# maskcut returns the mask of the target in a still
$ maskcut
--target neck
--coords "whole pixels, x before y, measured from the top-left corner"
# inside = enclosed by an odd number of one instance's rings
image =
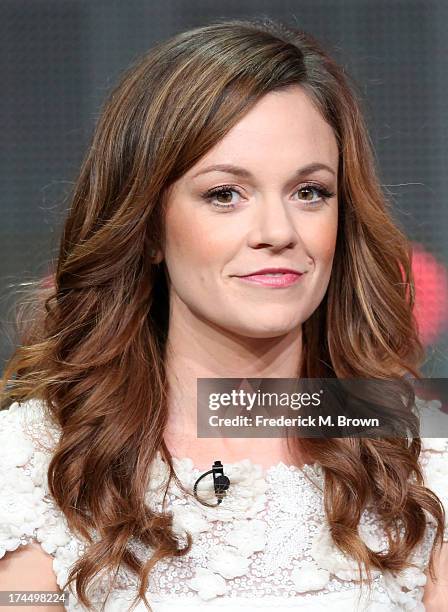
[[[268,466],[280,460],[287,460],[284,438],[197,438],[197,378],[298,378],[302,346],[302,329],[298,327],[283,335],[269,338],[240,336],[197,317],[184,305],[177,304],[171,315],[166,354],[166,365],[169,391],[168,396],[168,420],[164,438],[170,451],[176,457],[189,456],[206,465],[212,460],[219,458],[230,463],[244,458],[263,459],[262,463]]]

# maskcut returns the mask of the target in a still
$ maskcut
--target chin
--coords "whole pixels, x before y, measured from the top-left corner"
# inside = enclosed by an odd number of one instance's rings
[[[238,327],[233,327],[229,330],[243,337],[254,338],[270,338],[283,336],[291,332],[302,325],[298,322],[293,324],[289,323],[282,325],[277,321],[273,321],[268,324],[261,323],[257,326],[252,320],[251,324],[246,327],[242,325]]]

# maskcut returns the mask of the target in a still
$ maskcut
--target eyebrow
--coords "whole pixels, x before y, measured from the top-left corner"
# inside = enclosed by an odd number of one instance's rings
[[[219,171],[228,173],[245,178],[251,179],[253,176],[251,172],[244,168],[230,164],[215,164],[217,165],[208,166],[191,177],[194,178],[202,174],[214,171]],[[319,170],[326,170],[335,176],[337,175],[334,170],[329,166],[323,163],[317,162],[313,162],[298,169],[294,174],[294,179],[300,178],[301,176],[315,172]]]

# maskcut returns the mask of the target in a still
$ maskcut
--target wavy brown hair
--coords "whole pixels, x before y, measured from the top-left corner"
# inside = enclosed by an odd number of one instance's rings
[[[101,567],[116,571],[121,563],[139,576],[139,597],[151,609],[145,595],[150,571],[160,559],[188,552],[192,536],[182,549],[173,531],[171,513],[156,513],[145,504],[151,462],[159,449],[168,465],[171,478],[176,478],[171,457],[163,439],[168,413],[165,349],[169,323],[169,277],[164,263],[154,265],[149,252],[164,247],[164,212],[169,187],[197,162],[268,92],[299,84],[332,127],[339,146],[339,217],[336,250],[328,291],[318,308],[303,325],[303,349],[299,377],[396,379],[409,392],[406,374],[420,379],[424,353],[413,312],[414,291],[409,240],[392,220],[390,202],[381,187],[356,85],[311,35],[266,18],[250,20],[222,20],[178,34],[154,47],[127,70],[105,104],[72,193],[53,278],[46,287],[40,282],[22,308],[33,308],[26,325],[19,314],[20,345],[7,363],[2,381],[2,399],[22,401],[35,397],[44,401],[62,433],[48,469],[50,491],[74,532],[90,540],[88,548],[72,569],[67,584],[75,580],[77,595],[85,606],[90,604],[85,588]],[[443,508],[437,496],[425,487],[419,460],[422,440],[415,438],[368,439],[364,438],[302,439],[299,446],[323,467],[325,509],[335,545],[355,559],[359,568],[387,570],[396,571],[409,566],[409,555],[424,536],[427,511],[437,520],[436,542],[442,542]],[[390,548],[383,554],[369,549],[356,530],[364,507],[372,502],[389,535]],[[154,554],[143,562],[127,546],[132,536],[151,547]],[[100,537],[93,541],[89,532],[95,528]],[[400,524],[404,527],[403,536],[396,535]],[[433,548],[429,567],[433,576]]]

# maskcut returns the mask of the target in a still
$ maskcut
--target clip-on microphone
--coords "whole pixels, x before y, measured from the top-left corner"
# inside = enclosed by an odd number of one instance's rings
[[[213,465],[211,470],[208,471],[201,475],[195,482],[193,490],[195,496],[201,503],[211,507],[217,507],[222,501],[230,484],[230,481],[228,477],[224,475],[222,461],[216,460]],[[215,494],[217,498],[217,504],[210,504],[198,498],[197,493],[197,486],[200,480],[210,473],[213,473],[213,481]]]

